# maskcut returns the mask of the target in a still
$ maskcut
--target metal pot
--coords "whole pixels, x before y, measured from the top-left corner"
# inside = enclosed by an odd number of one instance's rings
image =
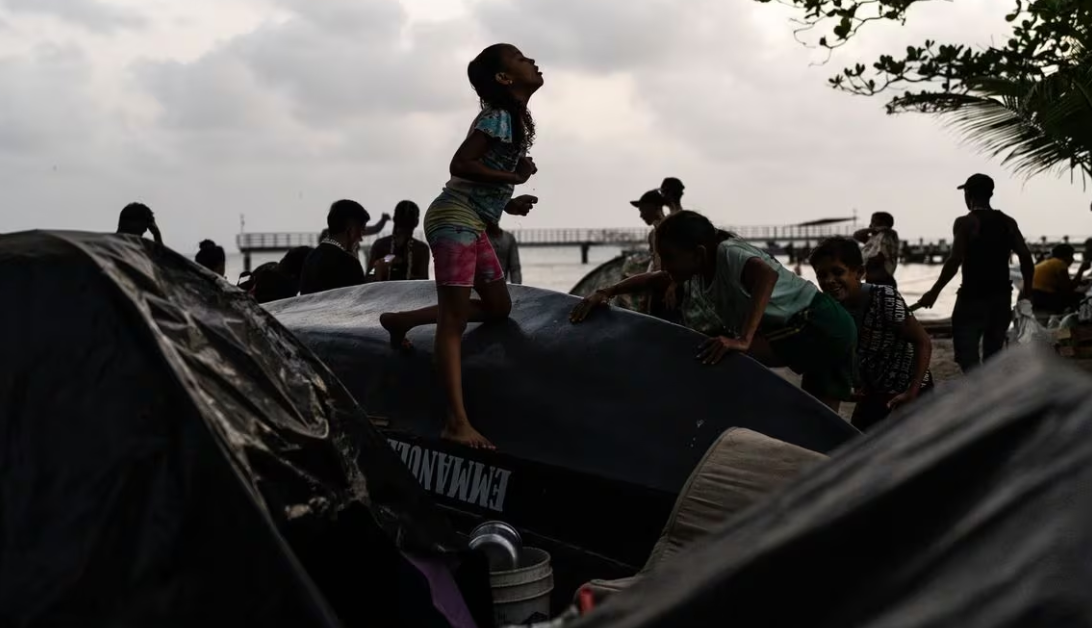
[[[491,571],[502,571],[514,569],[519,566],[522,552],[522,540],[517,530],[508,524],[498,521],[488,521],[477,526],[470,534],[469,548],[483,551],[487,556]]]

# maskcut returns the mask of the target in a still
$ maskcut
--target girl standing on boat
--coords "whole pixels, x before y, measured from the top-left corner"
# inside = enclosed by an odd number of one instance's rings
[[[481,102],[481,110],[450,164],[451,178],[424,216],[425,235],[434,257],[438,305],[414,311],[382,314],[379,322],[390,332],[392,347],[408,347],[406,332],[419,325],[436,324],[435,351],[449,407],[443,437],[477,448],[493,448],[492,444],[471,425],[463,401],[460,340],[468,322],[487,322],[505,320],[511,312],[511,302],[501,266],[485,231],[489,225],[498,223],[503,213],[526,216],[538,199],[528,195],[513,197],[514,187],[524,183],[538,170],[526,153],[534,141],[535,127],[527,102],[543,84],[543,77],[534,61],[510,44],[497,44],[484,49],[468,66],[468,77]],[[470,298],[472,288],[480,299]]]
[[[855,397],[857,403],[852,418],[853,425],[863,431],[879,423],[896,407],[912,402],[917,396],[933,387],[932,375],[928,369],[932,352],[931,338],[908,309],[905,301],[897,289],[886,285],[862,283],[867,269],[862,252],[856,241],[841,236],[825,240],[811,253],[810,261],[822,290],[839,302],[855,319],[858,330],[857,353],[861,384]]]
[[[635,276],[585,298],[572,312],[571,319],[575,324],[616,295],[652,289],[675,282],[686,289],[686,297],[707,304],[706,311],[718,320],[729,335],[711,336],[698,348],[697,359],[713,365],[730,353],[746,353],[769,367],[787,367],[802,375],[802,388],[834,410],[851,395],[855,378],[854,361],[856,330],[853,320],[843,308],[809,282],[788,270],[766,253],[727,232],[716,229],[708,219],[695,212],[682,210],[669,216],[658,226],[655,235],[662,271]]]

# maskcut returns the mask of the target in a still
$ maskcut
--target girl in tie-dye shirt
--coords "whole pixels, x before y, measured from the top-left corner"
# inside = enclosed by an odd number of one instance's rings
[[[468,66],[468,76],[481,101],[481,110],[450,164],[451,179],[424,215],[425,233],[434,258],[438,305],[414,311],[382,314],[380,322],[390,333],[393,348],[409,347],[405,334],[419,325],[437,324],[435,351],[449,405],[443,437],[477,448],[493,448],[492,444],[471,425],[463,401],[461,361],[461,336],[468,322],[489,322],[507,319],[512,306],[501,266],[487,236],[486,226],[499,223],[502,213],[526,215],[538,199],[526,195],[513,198],[514,186],[525,183],[538,170],[526,153],[534,139],[535,125],[526,104],[544,82],[536,63],[511,44],[497,44],[484,49]],[[471,289],[481,298],[471,299]]]

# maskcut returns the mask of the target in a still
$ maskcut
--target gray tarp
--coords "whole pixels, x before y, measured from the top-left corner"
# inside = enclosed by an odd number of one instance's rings
[[[95,234],[30,232],[0,237],[0,626],[446,626],[432,605],[428,583],[401,553],[454,560],[461,543],[346,390],[315,357],[249,297],[177,254],[137,238]],[[485,602],[478,615],[488,618],[488,591]]]
[[[735,520],[631,588],[616,595],[577,625],[581,628],[637,628],[730,625],[736,627],[885,628],[1092,626],[1092,379],[1051,357],[1014,349],[952,387],[920,401],[908,414],[896,414],[876,431],[848,446],[813,472]]]

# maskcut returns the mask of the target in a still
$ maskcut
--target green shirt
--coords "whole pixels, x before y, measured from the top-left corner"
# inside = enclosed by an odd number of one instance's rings
[[[693,279],[695,289],[702,291],[702,296],[711,303],[727,329],[736,333],[740,333],[751,306],[751,296],[742,283],[742,274],[745,264],[752,258],[759,258],[777,273],[777,281],[762,319],[761,328],[767,330],[780,328],[794,315],[807,308],[818,293],[816,286],[787,269],[765,252],[740,239],[731,238],[718,245],[714,280],[707,286],[699,276]]]

